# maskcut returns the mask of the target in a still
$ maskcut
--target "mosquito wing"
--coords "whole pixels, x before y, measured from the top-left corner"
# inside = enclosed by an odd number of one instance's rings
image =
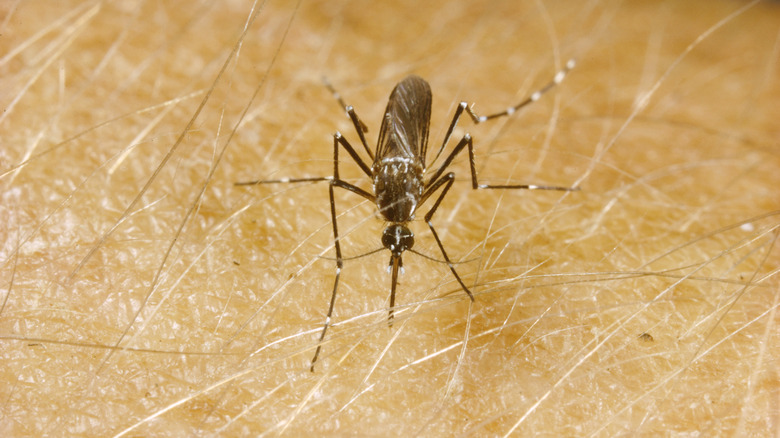
[[[430,121],[432,94],[429,84],[419,76],[411,75],[399,82],[393,90],[389,98],[379,134],[375,160],[378,162],[385,158],[402,157],[411,159],[424,168]]]

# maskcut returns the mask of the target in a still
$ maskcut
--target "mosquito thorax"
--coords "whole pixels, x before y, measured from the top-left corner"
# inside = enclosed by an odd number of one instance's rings
[[[414,245],[414,235],[412,231],[404,225],[395,223],[385,228],[382,237],[382,243],[384,247],[391,251],[392,255],[398,257],[406,250],[411,249]]]
[[[376,205],[385,219],[391,222],[406,222],[414,219],[414,213],[424,190],[423,169],[411,159],[403,157],[395,157],[382,160],[374,165],[373,180],[373,187],[376,198]]]

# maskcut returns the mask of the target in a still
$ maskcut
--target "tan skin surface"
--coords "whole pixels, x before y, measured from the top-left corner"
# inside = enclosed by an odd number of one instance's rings
[[[553,2],[511,2],[386,2],[269,2],[253,9],[250,3],[143,2],[132,6],[79,2],[4,2],[1,7],[0,224],[0,435],[274,435],[297,436],[312,430],[330,436],[589,435],[692,433],[764,437],[779,430],[778,342],[780,185],[779,76],[780,6],[770,2]],[[428,79],[434,92],[429,161],[437,151],[456,104],[465,99],[480,113],[500,111],[540,87],[572,56],[579,63],[562,84],[519,114],[477,126],[464,118],[450,147],[467,131],[474,137],[479,175],[485,183],[580,185],[581,192],[471,191],[466,153],[452,165],[458,179],[433,220],[458,271],[475,295],[473,305],[444,264],[406,253],[393,328],[386,324],[389,288],[388,251],[346,261],[332,323],[314,374],[308,370],[331,294],[336,269],[326,183],[235,187],[235,181],[332,174],[332,134],[338,129],[357,147],[359,138],[320,79],[325,74],[367,124],[372,148],[390,89],[411,72]],[[336,198],[344,255],[352,258],[379,248],[383,224],[372,205],[341,189]],[[416,235],[415,249],[437,260],[442,257],[422,217],[432,204],[429,199],[410,226]],[[369,190],[369,181],[342,152],[342,177]]]

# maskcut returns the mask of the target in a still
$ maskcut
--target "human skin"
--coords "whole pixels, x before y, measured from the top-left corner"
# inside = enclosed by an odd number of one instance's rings
[[[6,2],[0,8],[0,97],[0,243],[0,435],[289,435],[505,435],[602,436],[701,432],[708,435],[765,436],[778,430],[778,229],[780,172],[777,119],[780,6],[771,2],[477,2],[267,2],[253,8],[250,2],[85,3],[75,2]],[[483,182],[579,186],[578,192],[472,190],[466,153],[452,164],[458,179],[432,221],[475,300],[472,304],[445,264],[423,218],[433,202],[426,203],[410,226],[416,235],[415,249],[433,259],[405,253],[392,328],[387,323],[390,283],[387,251],[355,258],[379,248],[383,224],[372,204],[342,189],[335,192],[344,261],[332,323],[313,373],[309,367],[328,308],[336,270],[327,183],[236,187],[235,181],[333,174],[333,132],[340,131],[365,158],[356,133],[321,78],[325,75],[367,125],[369,146],[373,147],[390,90],[409,73],[427,78],[433,91],[429,162],[439,147],[457,103],[467,100],[481,114],[503,110],[547,83],[569,57],[578,62],[564,82],[520,113],[476,127],[464,117],[449,148],[467,131],[474,138],[477,170]],[[370,181],[341,149],[341,177],[369,190]]]

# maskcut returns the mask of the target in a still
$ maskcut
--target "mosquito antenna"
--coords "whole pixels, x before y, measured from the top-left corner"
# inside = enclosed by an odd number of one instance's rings
[[[379,252],[384,250],[384,247],[380,247],[365,253],[354,256],[348,257],[341,257],[341,261],[349,261],[359,259]],[[333,261],[337,261],[337,258],[320,255],[319,258]]]
[[[419,256],[434,262],[442,264],[447,264],[447,261],[430,256],[416,250],[410,248],[406,250]],[[456,262],[450,262],[456,265],[470,263],[480,259],[477,257],[474,258]]]

